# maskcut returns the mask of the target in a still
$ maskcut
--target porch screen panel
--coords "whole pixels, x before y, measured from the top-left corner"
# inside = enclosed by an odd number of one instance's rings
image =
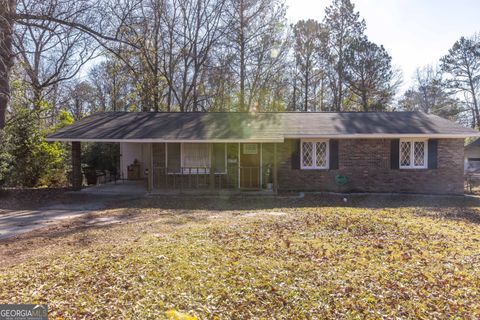
[[[178,173],[180,172],[181,162],[180,153],[181,155],[181,148],[179,143],[168,143],[167,146],[167,169],[168,173]]]
[[[181,146],[183,147],[182,152],[182,168],[206,168],[210,167],[209,144],[205,143],[185,143]]]
[[[216,143],[214,144],[213,145],[213,158],[214,172],[217,173],[225,173],[226,171],[226,144],[222,143]]]

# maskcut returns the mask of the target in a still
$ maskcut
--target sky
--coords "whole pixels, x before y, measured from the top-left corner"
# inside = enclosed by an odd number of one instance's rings
[[[370,40],[378,44],[383,44],[386,49],[392,57],[394,66],[402,71],[404,83],[402,87],[406,88],[413,83],[413,77],[417,68],[432,64],[437,64],[440,58],[445,55],[455,42],[462,36],[469,36],[480,31],[480,0],[352,0],[356,9],[365,20],[367,25],[366,33]],[[332,0],[286,0],[287,6],[287,18],[292,23],[302,19],[316,19],[320,21],[324,18],[324,8],[330,4]]]

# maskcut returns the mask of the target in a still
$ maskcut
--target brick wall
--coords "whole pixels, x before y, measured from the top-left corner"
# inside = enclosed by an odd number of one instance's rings
[[[384,192],[450,194],[463,194],[464,185],[463,178],[464,154],[463,139],[438,139],[438,169],[390,169],[390,139],[344,139],[339,141],[339,170],[306,170],[292,169],[291,159],[292,149],[292,140],[286,140],[284,144],[279,144],[279,166],[278,177],[280,190],[319,191],[348,192]],[[336,185],[334,177],[339,174],[346,176],[348,180],[347,184],[343,186]]]

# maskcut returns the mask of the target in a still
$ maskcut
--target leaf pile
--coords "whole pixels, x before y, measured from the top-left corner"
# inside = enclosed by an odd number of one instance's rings
[[[53,318],[121,319],[157,319],[179,317],[205,319],[239,319],[264,318],[287,319],[310,318],[413,318],[457,318],[474,319],[480,317],[480,225],[469,221],[438,217],[424,209],[406,207],[386,209],[306,206],[302,208],[274,208],[275,212],[285,212],[287,215],[266,215],[264,208],[258,217],[239,210],[233,219],[205,219],[171,227],[171,232],[164,232],[165,222],[154,220],[133,225],[127,229],[133,240],[74,248],[57,256],[32,260],[0,273],[0,303],[48,303]],[[107,238],[109,231],[102,231]]]

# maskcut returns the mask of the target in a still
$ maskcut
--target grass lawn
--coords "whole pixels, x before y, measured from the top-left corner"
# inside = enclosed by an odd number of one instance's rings
[[[148,198],[118,205],[114,208],[95,213],[91,218],[103,224],[73,223],[23,236],[14,241],[0,242],[0,303],[48,303],[52,318],[97,319],[160,319],[174,316],[172,310],[201,319],[282,319],[369,318],[480,319],[480,201],[476,199],[425,197],[353,197],[345,204],[340,197],[299,199],[255,200],[175,199]]]

